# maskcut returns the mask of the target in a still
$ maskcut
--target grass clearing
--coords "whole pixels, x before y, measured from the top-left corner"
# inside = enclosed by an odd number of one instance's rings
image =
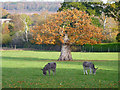
[[[56,52],[38,51],[2,51],[2,87],[5,88],[117,88],[118,86],[118,61],[117,57],[118,53],[88,53],[72,52],[72,54],[74,61],[67,61],[61,62],[63,61],[57,61],[58,57],[59,59],[60,52]],[[83,69],[82,64],[84,60],[93,60],[92,62],[96,65],[94,66],[99,68],[95,75],[84,75],[83,73]],[[48,63],[49,62],[53,62],[54,60],[57,64],[57,68],[56,75],[53,76],[51,71],[51,75],[49,77],[48,72],[46,76],[44,76],[42,75],[42,71],[40,69],[44,67],[44,65]]]
[[[57,60],[59,58],[60,54],[60,52],[56,52],[52,51],[51,52],[47,51],[21,51],[23,50],[19,51],[15,51],[12,50],[8,51],[2,51],[2,56],[4,60],[4,58],[7,59],[11,59],[15,60],[13,59],[22,60]],[[103,53],[105,52],[97,53],[95,52],[91,53],[87,52],[89,53],[83,52],[72,52],[73,61],[74,60],[118,60],[118,54],[117,52],[113,53],[115,52],[107,53],[109,52],[105,53],[107,52]]]

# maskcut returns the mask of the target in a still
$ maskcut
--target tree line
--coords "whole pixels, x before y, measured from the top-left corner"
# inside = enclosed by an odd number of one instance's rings
[[[3,9],[10,10],[15,10],[13,11],[17,10],[15,11],[21,11],[21,10],[26,12],[27,11],[31,12],[32,11],[38,11],[47,10],[52,12],[56,12],[57,10],[60,6],[59,2],[4,2],[2,3]]]

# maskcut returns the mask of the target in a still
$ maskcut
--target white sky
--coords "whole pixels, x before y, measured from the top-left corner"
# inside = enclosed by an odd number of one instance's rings
[[[24,1],[24,2],[27,1],[52,1],[50,2],[56,1],[54,2],[59,1],[65,1],[63,0],[0,0],[0,2],[6,2],[10,1],[11,2]],[[105,3],[108,1],[106,0],[101,0]]]

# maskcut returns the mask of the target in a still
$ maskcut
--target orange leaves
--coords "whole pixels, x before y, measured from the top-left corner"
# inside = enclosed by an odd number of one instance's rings
[[[76,41],[76,45],[77,44],[83,45],[84,43],[85,42],[81,39],[78,41]]]
[[[2,34],[6,34],[10,33],[10,30],[8,28],[8,24],[4,24],[4,27],[2,29]]]
[[[64,42],[63,38],[59,38],[59,39],[63,44]]]
[[[102,32],[101,34],[102,30],[102,29],[99,28],[92,25],[91,24],[91,20],[88,15],[84,12],[80,11],[76,9],[72,9],[74,10],[69,10],[58,12],[54,14],[52,14],[48,17],[50,17],[46,22],[44,25],[34,27],[34,31],[33,29],[32,31],[34,35],[34,39],[36,42],[36,44],[43,44],[41,43],[50,44],[54,44],[58,43],[58,41],[62,43],[64,43],[64,35],[67,34],[69,39],[69,41],[72,45],[73,43],[76,44],[80,44],[82,45],[87,43],[92,44],[100,43],[101,39],[103,39]],[[55,41],[57,40],[57,42]],[[56,38],[57,36],[57,39]]]
[[[75,23],[75,25],[79,25],[79,23]]]

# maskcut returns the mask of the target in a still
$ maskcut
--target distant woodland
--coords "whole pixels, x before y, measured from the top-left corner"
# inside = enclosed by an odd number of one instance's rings
[[[50,12],[55,12],[59,9],[60,5],[61,7],[60,2],[6,2],[4,3],[3,1],[2,6],[4,10],[5,8],[8,12],[12,13],[13,11],[14,13],[21,12],[29,12],[34,11],[32,12],[41,11],[48,10]]]

